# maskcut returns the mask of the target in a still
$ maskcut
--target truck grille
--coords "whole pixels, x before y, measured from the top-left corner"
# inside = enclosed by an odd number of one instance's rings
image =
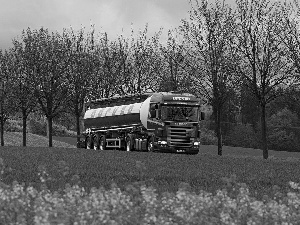
[[[192,143],[192,141],[190,138],[190,137],[189,133],[193,132],[193,128],[192,127],[180,126],[169,126],[167,130],[167,140],[169,144],[169,146],[179,148],[186,148],[191,147]]]

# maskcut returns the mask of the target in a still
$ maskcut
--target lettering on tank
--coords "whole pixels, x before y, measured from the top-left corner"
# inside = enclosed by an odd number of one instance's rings
[[[178,100],[189,101],[190,99],[190,97],[173,97],[173,100]]]

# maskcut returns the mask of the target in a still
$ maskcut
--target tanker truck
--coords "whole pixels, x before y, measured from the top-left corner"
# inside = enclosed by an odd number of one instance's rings
[[[157,93],[147,93],[136,95],[130,95],[96,100],[87,102],[87,109],[83,118],[85,130],[84,135],[85,138],[84,145],[86,149],[104,150],[115,149],[129,151],[169,152],[191,154],[195,154],[199,153],[200,141],[199,120],[204,119],[204,114],[200,112],[200,101],[194,95],[186,93],[163,92]]]

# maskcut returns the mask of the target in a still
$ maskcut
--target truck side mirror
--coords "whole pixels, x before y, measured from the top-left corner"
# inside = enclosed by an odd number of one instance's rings
[[[205,120],[205,113],[204,112],[200,112],[200,120]]]

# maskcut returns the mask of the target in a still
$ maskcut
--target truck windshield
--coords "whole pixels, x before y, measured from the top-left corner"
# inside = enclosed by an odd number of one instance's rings
[[[172,105],[174,106],[162,106],[162,120],[167,121],[197,121],[198,119],[198,111],[199,107],[195,106],[176,106]]]

